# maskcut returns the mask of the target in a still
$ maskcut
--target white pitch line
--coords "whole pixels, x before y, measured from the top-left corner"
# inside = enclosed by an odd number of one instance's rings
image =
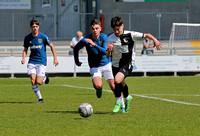
[[[199,97],[200,95],[196,94],[192,95],[193,94],[142,94],[144,95],[148,95],[161,96],[167,96],[165,95],[170,96],[190,96]]]
[[[154,99],[164,101],[176,103],[181,104],[187,105],[200,106],[200,104],[190,103],[178,101],[167,99],[155,97],[151,97],[143,95],[135,94],[131,94],[131,95],[140,97],[145,98]],[[63,85],[63,86],[75,88],[84,89],[94,90],[94,88],[83,87],[79,87],[70,85]],[[103,91],[109,92],[113,92],[111,90],[107,90],[103,89]]]
[[[133,94],[132,95],[145,98],[154,99],[165,101],[170,102],[182,104],[189,105],[200,106],[200,104],[190,103],[178,101],[167,99],[155,97],[151,97],[143,95]]]

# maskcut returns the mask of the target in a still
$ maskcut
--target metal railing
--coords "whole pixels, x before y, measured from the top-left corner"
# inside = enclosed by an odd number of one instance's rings
[[[76,33],[76,31],[81,30],[86,36],[90,32],[89,30],[90,20],[93,19],[94,15],[93,13],[65,13],[59,14],[53,13],[55,14],[21,13],[0,13],[1,20],[0,25],[0,41],[16,41],[23,40],[25,35],[30,33],[29,23],[31,19],[35,18],[39,20],[40,24],[40,31],[46,34],[49,38],[54,40],[65,39],[71,39]],[[189,15],[188,12],[156,12],[148,13],[142,12],[144,13],[103,13],[104,18],[104,22],[102,22],[104,26],[104,32],[108,34],[112,32],[112,28],[110,26],[110,21],[113,16],[119,15],[123,18],[124,26],[125,24],[125,29],[130,30],[134,30],[140,32],[150,33],[159,39],[169,39],[171,28],[173,22],[179,22],[188,23],[189,19]]]
[[[200,47],[175,47],[171,48],[165,47],[158,51],[155,49],[154,55],[200,55]],[[1,48],[0,51],[0,56],[21,56],[22,54],[23,49],[21,48],[22,49],[16,48]],[[70,51],[73,52],[73,49],[68,47],[69,48],[63,47],[61,48],[57,48],[56,51],[57,55],[60,56],[66,56],[70,55],[69,53]],[[141,50],[144,48],[136,48],[136,55],[141,55]],[[52,55],[51,50],[50,48],[47,48],[47,55]],[[84,49],[82,49],[82,55],[87,55],[86,50]],[[148,49],[146,50],[150,50],[152,49]],[[146,55],[145,53],[144,55]],[[28,52],[29,54],[29,51]]]

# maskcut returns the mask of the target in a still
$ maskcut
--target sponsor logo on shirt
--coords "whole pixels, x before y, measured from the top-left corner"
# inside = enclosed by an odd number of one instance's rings
[[[33,49],[41,49],[42,47],[42,45],[34,45],[29,48]]]

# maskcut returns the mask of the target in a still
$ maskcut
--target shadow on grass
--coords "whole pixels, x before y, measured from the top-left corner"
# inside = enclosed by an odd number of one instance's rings
[[[94,95],[95,97],[95,94],[77,94],[75,95],[86,96],[90,96],[88,95],[93,96]]]
[[[96,96],[96,94],[95,93],[89,94],[84,94],[86,93],[82,94],[78,93],[80,94],[75,94],[78,95],[86,95],[86,96],[90,95],[94,95],[95,98]],[[112,95],[108,93],[103,93],[105,94],[101,94],[104,95]]]
[[[79,112],[77,111],[46,111],[46,113],[55,113],[68,114],[66,113],[75,114],[79,114]],[[92,114],[114,114],[111,112],[103,112],[97,111]]]
[[[112,114],[112,112],[105,112],[97,111],[92,114]]]
[[[79,112],[77,111],[46,111],[46,113],[54,113],[67,114],[79,114]],[[98,111],[93,113],[94,114],[98,114],[96,115],[100,114],[103,115],[101,114],[105,115],[108,114],[112,115],[114,113],[110,112],[101,112]],[[87,117],[81,117],[81,116],[77,118],[74,118],[74,120],[80,120],[89,118]]]
[[[0,104],[10,104],[8,103],[13,104],[31,104],[36,102],[0,102]]]
[[[60,113],[65,114],[69,113],[74,114],[78,114],[80,112],[76,111],[46,111],[46,113]]]

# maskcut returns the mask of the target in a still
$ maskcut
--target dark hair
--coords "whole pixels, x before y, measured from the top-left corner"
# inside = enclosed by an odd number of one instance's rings
[[[93,19],[90,24],[90,26],[96,25],[100,25],[101,27],[101,22],[99,20],[95,19]]]
[[[111,21],[111,27],[114,28],[117,26],[118,27],[122,25],[123,23],[122,18],[120,16],[116,16],[112,18]]]
[[[32,19],[30,22],[30,26],[35,25],[33,24],[39,25],[39,21],[35,19]]]

